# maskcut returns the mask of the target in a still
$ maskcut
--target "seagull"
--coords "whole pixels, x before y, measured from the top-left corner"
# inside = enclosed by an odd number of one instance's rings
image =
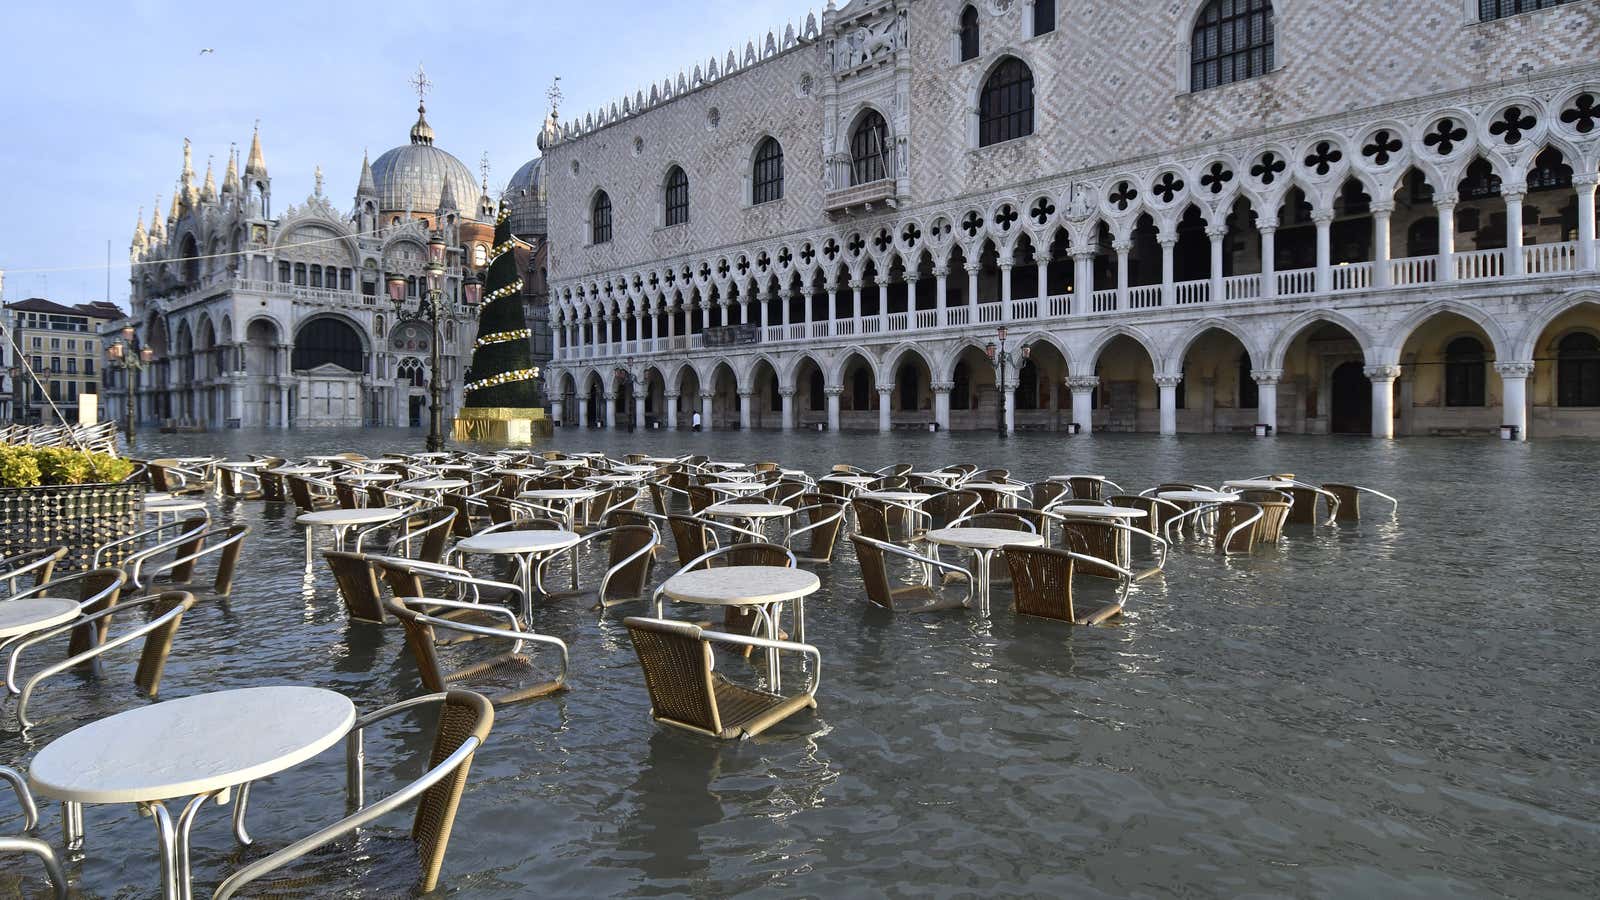
[[[199,51],[199,55],[214,54],[214,48],[204,48]]]

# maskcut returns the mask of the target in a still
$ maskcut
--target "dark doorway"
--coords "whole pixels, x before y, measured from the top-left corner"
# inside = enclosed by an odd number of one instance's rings
[[[408,418],[409,426],[413,428],[417,428],[422,426],[423,413],[425,409],[426,399],[421,396],[409,396],[409,409]]]
[[[1363,371],[1362,363],[1346,362],[1335,369],[1332,375],[1330,414],[1330,432],[1342,434],[1371,434],[1371,386]]]

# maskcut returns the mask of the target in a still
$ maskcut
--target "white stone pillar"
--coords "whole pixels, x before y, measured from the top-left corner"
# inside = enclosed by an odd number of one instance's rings
[[[1163,231],[1158,234],[1158,243],[1161,249],[1162,262],[1161,305],[1168,307],[1175,305],[1174,249],[1177,237],[1175,232]]]
[[[1207,226],[1206,233],[1210,243],[1209,286],[1209,301],[1214,302],[1225,301],[1224,272],[1224,240],[1227,234],[1226,224],[1217,226]]]
[[[1070,312],[1075,316],[1093,312],[1093,295],[1095,291],[1093,262],[1096,254],[1092,247],[1073,251],[1072,255],[1075,267],[1072,299]]]
[[[1036,297],[1039,308],[1038,315],[1043,318],[1048,312],[1047,299],[1049,295],[1048,286],[1048,266],[1052,258],[1050,253],[1042,251],[1034,253],[1034,260],[1036,265],[1037,285]]]
[[[675,431],[678,427],[678,403],[681,393],[669,391],[664,393],[664,404],[666,408],[666,429]]]
[[[1282,370],[1264,369],[1253,369],[1251,376],[1258,388],[1258,404],[1257,423],[1269,426],[1268,435],[1277,435],[1277,398],[1276,389],[1282,374]]]
[[[1072,420],[1078,427],[1080,434],[1091,435],[1093,431],[1093,392],[1098,386],[1099,378],[1095,376],[1072,376],[1064,380],[1072,396]]]
[[[940,431],[948,431],[950,426],[950,393],[953,388],[953,382],[934,382],[931,386],[934,396],[935,421]]]
[[[861,331],[861,308],[863,281],[858,278],[852,278],[849,283],[852,293],[852,335],[859,335]]]
[[[1521,190],[1508,190],[1503,193],[1506,209],[1506,260],[1505,271],[1508,276],[1520,276],[1526,273],[1523,250],[1523,214],[1525,193]]]
[[[936,281],[935,299],[936,307],[935,325],[941,327],[947,324],[947,317],[948,267],[944,265],[935,266],[934,272]]]
[[[708,432],[713,430],[713,404],[714,394],[710,393],[702,393],[700,396],[702,411],[702,426],[703,430]]]
[[[792,432],[795,426],[794,405],[795,388],[790,387],[782,387],[780,393],[782,406],[781,419],[781,427],[784,432]]]
[[[830,281],[825,284],[825,289],[827,296],[828,333],[831,337],[837,330],[835,323],[837,319],[837,293],[838,285],[836,281]]]
[[[969,308],[969,326],[976,326],[978,322],[978,278],[980,267],[977,262],[969,262],[965,266],[968,275],[967,304]]]
[[[1331,223],[1333,219],[1331,212],[1313,212],[1313,220],[1316,230],[1316,259],[1315,290],[1319,293],[1328,293],[1332,288],[1331,241]]]
[[[1371,204],[1371,210],[1373,221],[1373,286],[1380,288],[1386,288],[1392,286],[1391,260],[1392,256],[1391,239],[1391,218],[1394,207],[1392,202],[1380,202]]]
[[[564,401],[558,397],[552,400],[552,417],[555,423],[564,424]]]
[[[908,331],[917,328],[917,284],[919,279],[916,273],[908,272],[904,278],[907,294],[906,309],[907,307]]]
[[[1277,286],[1275,264],[1275,247],[1276,219],[1269,222],[1258,222],[1258,233],[1260,237],[1261,273],[1260,296],[1264,299],[1271,299],[1277,297]]]
[[[1528,437],[1527,381],[1534,371],[1534,363],[1529,361],[1494,362],[1494,368],[1501,378],[1502,388],[1502,425],[1515,427],[1515,440],[1526,441]]]
[[[769,326],[769,316],[770,296],[763,294],[758,296],[757,300],[759,308],[759,320],[762,331],[761,339],[766,340],[766,331]]]
[[[617,430],[616,394],[607,392],[604,396],[605,415],[606,427],[610,430]]]
[[[891,276],[885,271],[875,277],[878,293],[877,316],[879,320],[879,328],[880,334],[887,329],[887,321],[889,301],[888,292]]]
[[[1008,322],[1012,320],[1012,274],[1013,264],[1009,259],[999,264],[1001,288],[1001,321]]]
[[[709,329],[709,311],[711,304],[709,299],[703,299],[698,306],[702,334]]]
[[[1393,383],[1402,373],[1399,365],[1381,365],[1379,366],[1366,366],[1363,371],[1371,383],[1372,391],[1372,436],[1379,438],[1394,438],[1394,428]]]
[[[1578,217],[1578,265],[1581,270],[1590,271],[1596,267],[1596,222],[1595,201],[1597,184],[1600,184],[1600,174],[1590,173],[1573,176],[1573,186],[1576,193]]]
[[[739,408],[740,430],[747,431],[751,430],[752,425],[751,420],[751,404],[753,393],[748,390],[742,390],[738,392],[739,400]]]
[[[782,290],[776,293],[780,303],[780,323],[784,328],[784,337],[788,338],[788,327],[792,322],[791,299],[792,295],[790,291],[786,290]]]
[[[840,428],[840,397],[842,393],[842,387],[826,387],[824,392],[827,400],[827,411],[828,429],[833,432],[838,432]]]
[[[646,397],[636,388],[634,391],[634,428],[641,430],[646,430]]]
[[[585,429],[588,427],[588,397],[585,395],[576,398],[578,428]]]
[[[1129,253],[1133,243],[1128,240],[1115,240],[1112,245],[1117,257],[1117,289],[1116,307],[1119,311],[1129,309]]]
[[[1438,198],[1435,203],[1438,223],[1438,245],[1436,281],[1456,281],[1456,268],[1454,260],[1455,238],[1455,218],[1456,200],[1453,196],[1449,198]]]
[[[887,433],[892,430],[891,405],[892,401],[893,385],[881,385],[877,385],[878,402],[878,428],[881,433]]]
[[[1003,422],[1005,434],[1009,435],[1015,433],[1016,387],[1014,382],[1008,384],[1004,393],[1004,400],[1005,404]]]
[[[1183,380],[1181,375],[1162,374],[1154,376],[1159,392],[1159,433],[1167,436],[1176,434],[1176,386]]]

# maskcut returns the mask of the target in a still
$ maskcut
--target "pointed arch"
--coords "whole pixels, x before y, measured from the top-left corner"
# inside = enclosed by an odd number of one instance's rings
[[[1489,338],[1496,358],[1504,360],[1512,358],[1509,354],[1513,348],[1509,337],[1498,321],[1480,308],[1468,303],[1453,299],[1442,299],[1419,307],[1389,331],[1383,346],[1376,348],[1384,357],[1380,362],[1387,363],[1397,361],[1410,336],[1422,325],[1436,316],[1443,314],[1455,314],[1478,325]]]
[[[881,374],[872,354],[860,345],[850,345],[839,352],[835,359],[833,367],[824,369],[829,384],[836,386],[842,384],[843,375],[851,357],[859,357],[873,375],[875,385]]]
[[[1128,337],[1143,348],[1154,366],[1162,365],[1163,357],[1160,353],[1153,338],[1142,330],[1130,325],[1120,324],[1111,327],[1097,335],[1083,354],[1084,365],[1083,372],[1092,372],[1099,361],[1100,356],[1108,345],[1118,337]]]
[[[1206,332],[1214,329],[1230,334],[1238,340],[1252,360],[1263,359],[1262,349],[1255,337],[1231,320],[1218,317],[1209,317],[1191,325],[1173,341],[1159,371],[1176,374],[1181,371],[1183,363],[1190,349]]]
[[[1331,309],[1319,308],[1303,313],[1286,323],[1275,338],[1266,357],[1266,369],[1283,369],[1285,355],[1296,337],[1307,328],[1319,322],[1326,322],[1341,327],[1353,337],[1361,348],[1368,364],[1374,365],[1383,363],[1375,355],[1375,343],[1369,332],[1348,315]]]
[[[1508,359],[1520,361],[1529,361],[1535,358],[1538,343],[1545,330],[1562,315],[1574,309],[1587,305],[1600,307],[1600,291],[1584,289],[1569,294],[1553,302],[1543,305],[1527,323],[1514,345],[1516,353]]]

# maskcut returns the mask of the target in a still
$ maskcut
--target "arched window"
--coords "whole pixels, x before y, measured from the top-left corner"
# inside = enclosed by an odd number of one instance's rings
[[[769,374],[767,381],[767,387],[769,398],[769,411],[774,412],[782,412],[782,397],[779,383],[776,374]]]
[[[379,314],[374,317],[374,336],[379,339],[383,339],[385,332],[385,321],[383,315]]]
[[[1481,407],[1486,405],[1485,390],[1486,373],[1484,346],[1477,338],[1466,336],[1451,341],[1445,348],[1445,405],[1451,407]]]
[[[1559,342],[1557,371],[1558,389],[1558,405],[1562,407],[1587,407],[1600,406],[1600,340],[1591,334],[1579,332],[1567,335]]]
[[[889,150],[886,120],[875,110],[868,110],[860,119],[851,137],[852,185],[866,184],[889,177]]]
[[[759,204],[782,199],[784,190],[784,161],[782,149],[777,140],[768,136],[758,146],[754,160],[752,175],[752,204]]]
[[[338,319],[323,317],[311,321],[301,328],[296,336],[292,356],[292,368],[296,370],[309,370],[328,362],[355,373],[364,372],[364,345],[353,327]]]
[[[977,58],[980,52],[979,29],[979,20],[978,13],[974,6],[968,5],[962,11],[959,22],[959,57],[961,61],[971,60]]]
[[[607,243],[612,239],[612,206],[608,195],[604,190],[597,192],[594,198],[591,211],[592,243],[596,244]]]
[[[665,184],[664,198],[665,210],[665,225],[669,226],[687,223],[689,219],[689,183],[686,175],[681,167],[674,166],[669,172]]]
[[[285,260],[278,263],[278,282],[286,284],[291,282],[291,264]]]
[[[1574,1],[1572,0],[1478,0],[1480,21],[1486,21],[1513,16],[1526,12],[1550,8]]]
[[[899,367],[897,378],[897,390],[899,397],[899,403],[901,411],[914,411],[920,408],[920,401],[918,379],[918,369],[914,364],[907,362]]]
[[[1257,409],[1259,405],[1259,387],[1252,375],[1253,367],[1248,353],[1241,353],[1238,362],[1239,409]]]
[[[870,392],[869,377],[865,368],[857,368],[851,377],[852,410],[863,411],[870,409]]]
[[[813,368],[809,380],[810,409],[815,412],[825,409],[826,398],[823,373],[817,368]]]
[[[1054,31],[1056,26],[1056,5],[1055,0],[1035,0],[1033,8],[1033,35],[1037,36]]]
[[[313,264],[310,268],[310,287],[319,288],[323,287],[323,268],[319,265]]]
[[[307,266],[303,263],[296,263],[294,266],[294,283],[298,286],[307,286]]]
[[[979,146],[986,146],[1032,134],[1034,125],[1034,91],[1031,71],[1021,60],[1011,57],[1001,62],[990,75],[982,90],[979,106]]]
[[[1199,91],[1256,77],[1270,72],[1274,65],[1274,33],[1273,10],[1270,0],[1210,0],[1200,14],[1193,32],[1191,48],[1191,91]]]
[[[965,361],[958,363],[954,369],[952,378],[951,403],[952,408],[965,410],[971,408],[971,383],[970,368]]]

